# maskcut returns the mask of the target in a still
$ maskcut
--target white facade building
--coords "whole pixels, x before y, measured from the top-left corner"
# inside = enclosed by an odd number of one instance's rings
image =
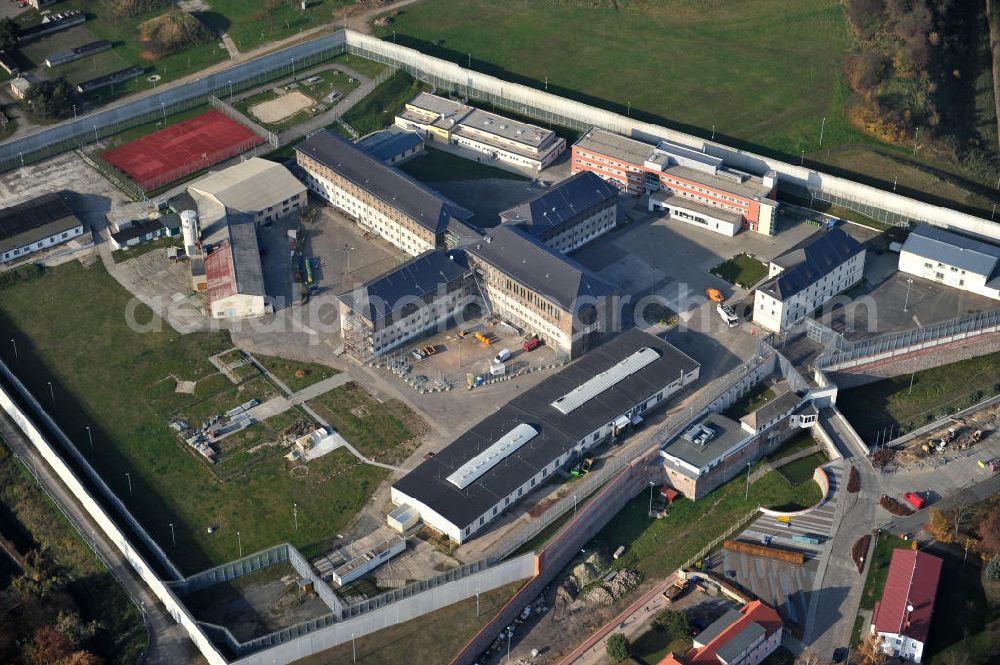
[[[0,264],[14,261],[81,236],[84,232],[83,224],[69,208],[59,193],[50,193],[29,201],[0,210]]]
[[[1000,247],[935,227],[921,226],[911,231],[900,252],[898,267],[900,271],[952,287],[1000,300]]]
[[[754,323],[774,332],[783,331],[862,279],[866,252],[858,242],[838,228],[815,238],[801,248],[795,249],[770,262],[768,280],[755,290]]]

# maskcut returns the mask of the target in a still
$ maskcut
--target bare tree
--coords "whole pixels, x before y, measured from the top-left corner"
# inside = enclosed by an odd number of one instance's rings
[[[959,529],[973,511],[975,500],[973,496],[968,492],[963,490],[955,495],[952,500],[951,515],[954,528],[954,539],[957,541]]]
[[[795,665],[823,665],[822,661],[818,655],[806,648],[795,661]]]
[[[888,660],[888,655],[882,650],[883,638],[875,633],[869,633],[864,639],[858,647],[856,665],[885,665]]]

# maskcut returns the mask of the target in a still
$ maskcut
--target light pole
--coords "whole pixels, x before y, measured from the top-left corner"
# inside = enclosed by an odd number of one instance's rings
[[[165,125],[165,107],[163,102],[160,103],[161,111],[161,118]]]
[[[548,89],[548,78],[546,75],[545,80],[545,84],[544,84],[546,92]]]
[[[748,497],[750,481],[751,462],[747,462],[747,467],[748,471],[747,474],[745,500],[748,500]]]
[[[510,654],[511,640],[513,633],[512,629],[508,628],[507,633],[508,641],[507,639],[508,644],[507,655],[507,662],[510,663]]]
[[[630,101],[627,101],[627,116],[630,117],[630,108],[631,104]]]
[[[54,391],[53,385],[51,381],[48,381],[48,386],[50,390],[50,394],[53,406],[54,408],[55,404],[55,400]]]
[[[230,97],[230,102],[232,101],[233,95],[233,89],[232,82],[233,81],[229,80],[227,82],[229,87]]]
[[[297,515],[297,503],[293,503],[293,514],[294,520],[295,528],[296,532],[298,528]]]
[[[91,427],[90,426],[86,426],[85,428],[87,432],[88,436],[89,443],[92,451],[93,451],[93,443]]]
[[[910,292],[910,288],[913,282],[912,278],[907,278],[906,283],[907,281],[907,289],[904,303],[904,307],[903,311],[906,312],[908,311],[908,301]]]
[[[819,146],[822,147],[824,135],[826,119],[825,116],[822,120],[821,129],[819,140]]]
[[[17,349],[16,342],[14,338],[11,338],[11,342],[15,359],[15,362],[19,362],[18,352]]]
[[[711,138],[714,142],[716,130],[716,127],[713,123],[711,133]]]
[[[467,54],[468,58],[468,68],[471,69],[471,53],[469,53]]]
[[[171,529],[172,544],[175,549],[176,546],[176,541],[175,536],[174,525],[173,523],[169,523],[170,531]]]
[[[920,128],[918,127],[915,132],[913,155],[914,156],[915,156],[917,151],[918,145],[917,141],[918,141],[919,134]]]
[[[133,492],[131,480],[130,476],[130,472],[126,472],[125,474],[128,484],[130,496],[130,499],[133,495]]]
[[[800,166],[803,166],[804,164],[804,150],[801,150],[800,153]]]
[[[75,104],[72,107],[74,116],[74,120],[78,119],[77,118],[77,112],[76,110],[77,108]]]
[[[24,163],[23,154],[24,153],[19,151],[19,156],[21,164],[21,168],[24,168]]]
[[[997,204],[993,204],[993,208],[991,214],[991,220],[994,218],[996,210]]]
[[[98,141],[98,133],[97,129],[96,124],[93,125],[95,140],[95,145]]]
[[[578,498],[576,494],[573,495],[574,503],[574,519],[576,516],[577,512],[577,508]]]
[[[651,513],[652,500],[653,496],[654,481],[650,479],[649,484],[650,491],[649,498],[649,502],[648,513]]]
[[[909,385],[908,396],[912,393],[912,389],[914,381],[915,374],[915,370],[911,372],[911,380]]]
[[[295,81],[296,76],[295,71],[295,58],[291,58],[291,65],[293,77],[293,81]]]
[[[356,652],[355,635],[353,632],[351,636],[352,644],[352,658],[353,662],[356,662]]]
[[[241,535],[240,531],[237,531],[238,545],[239,558],[242,558],[242,552]]]
[[[476,606],[477,610],[476,613],[477,619],[480,615],[480,587],[477,582],[476,597]]]

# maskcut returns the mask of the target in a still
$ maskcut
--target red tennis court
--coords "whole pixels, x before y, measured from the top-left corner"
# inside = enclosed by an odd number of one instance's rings
[[[193,118],[170,126],[106,152],[101,156],[104,160],[126,174],[146,190],[155,189],[184,176],[234,156],[264,142],[260,136],[215,109]]]

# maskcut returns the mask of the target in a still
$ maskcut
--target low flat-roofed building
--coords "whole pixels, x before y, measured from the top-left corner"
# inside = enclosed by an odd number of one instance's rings
[[[680,657],[669,654],[657,665],[758,665],[780,646],[783,632],[783,622],[776,611],[759,600],[752,600],[738,610],[729,609],[694,638],[692,649]]]
[[[467,257],[462,250],[433,250],[400,265],[386,273],[339,296],[340,325],[346,351],[362,359],[376,357],[401,345],[448,325],[471,304],[481,302]]]
[[[387,128],[368,135],[359,140],[356,145],[384,163],[390,165],[397,165],[425,153],[423,138],[417,133],[413,131],[407,131],[395,126]]]
[[[514,224],[553,249],[567,253],[579,248],[614,228],[619,220],[618,190],[592,172],[586,171],[576,174],[531,199],[500,213],[501,223]]]
[[[313,134],[295,148],[297,163],[304,172],[306,187],[367,230],[382,237],[412,256],[417,256],[429,250],[445,247],[450,224],[469,220],[474,214],[438,194],[394,167],[387,165],[364,150],[326,130]]]
[[[730,237],[734,236],[741,230],[743,223],[743,218],[741,214],[720,208],[702,204],[674,195],[670,190],[662,190],[650,195],[648,202],[648,209],[651,213],[655,210],[667,212],[671,218]]]
[[[943,563],[942,559],[927,553],[909,549],[894,549],[881,599],[876,603],[873,611],[870,630],[881,638],[883,652],[916,663],[921,663],[933,615],[936,594]]]
[[[392,503],[412,507],[428,525],[462,544],[564,467],[579,463],[585,453],[606,439],[625,435],[648,411],[660,405],[699,377],[700,364],[661,339],[638,329],[630,329],[516,397],[391,486]]]
[[[61,193],[48,193],[34,199],[15,205],[0,209],[0,262],[4,263],[16,260],[83,235],[83,224],[70,209]]]
[[[267,223],[300,212],[307,204],[306,188],[284,165],[258,157],[254,157],[235,165],[212,173],[190,184],[186,190],[200,206],[204,197],[211,197],[224,207],[228,216],[237,213],[245,216],[255,223]],[[202,221],[203,233],[212,233],[208,223]]]
[[[840,229],[835,229],[807,240],[805,244],[781,255],[770,262],[768,279],[755,290],[753,322],[776,333],[783,331],[861,280],[863,276],[866,251],[860,243]]]
[[[548,166],[565,151],[566,142],[551,130],[514,120],[461,103],[427,93],[419,93],[394,120],[397,126],[420,133],[430,143],[436,142],[468,150],[504,165],[508,164],[520,170],[539,172]]]
[[[731,216],[723,212],[735,213],[740,216],[740,226],[766,235],[775,235],[777,203],[775,199],[777,176],[772,170],[760,177],[726,166],[722,159],[672,141],[662,140],[655,145],[616,134],[595,127],[583,135],[572,147],[572,172],[592,171],[617,186],[625,193],[637,195],[669,191],[673,197],[656,199],[650,206],[667,211],[687,223],[696,223],[728,236],[728,225],[721,223]],[[707,213],[691,207],[692,204],[716,210],[710,222]]]
[[[26,73],[16,77],[10,81],[9,86],[11,93],[16,99],[24,100],[29,90],[37,81],[32,75]]]
[[[930,226],[918,226],[908,236],[900,252],[898,267],[900,271],[952,287],[1000,300],[1000,246],[976,240],[960,234]]]
[[[180,234],[180,223],[176,215],[170,215],[171,223],[165,223],[162,218],[137,221],[128,226],[124,227],[110,235],[110,244],[116,250],[125,249],[162,237],[172,237]]]
[[[466,247],[485,296],[487,308],[490,313],[510,322],[525,333],[534,333],[551,345],[574,357],[601,342],[604,334],[620,329],[619,295],[617,288],[581,264],[550,248],[524,231],[512,225],[502,225],[492,229],[482,240]]]

